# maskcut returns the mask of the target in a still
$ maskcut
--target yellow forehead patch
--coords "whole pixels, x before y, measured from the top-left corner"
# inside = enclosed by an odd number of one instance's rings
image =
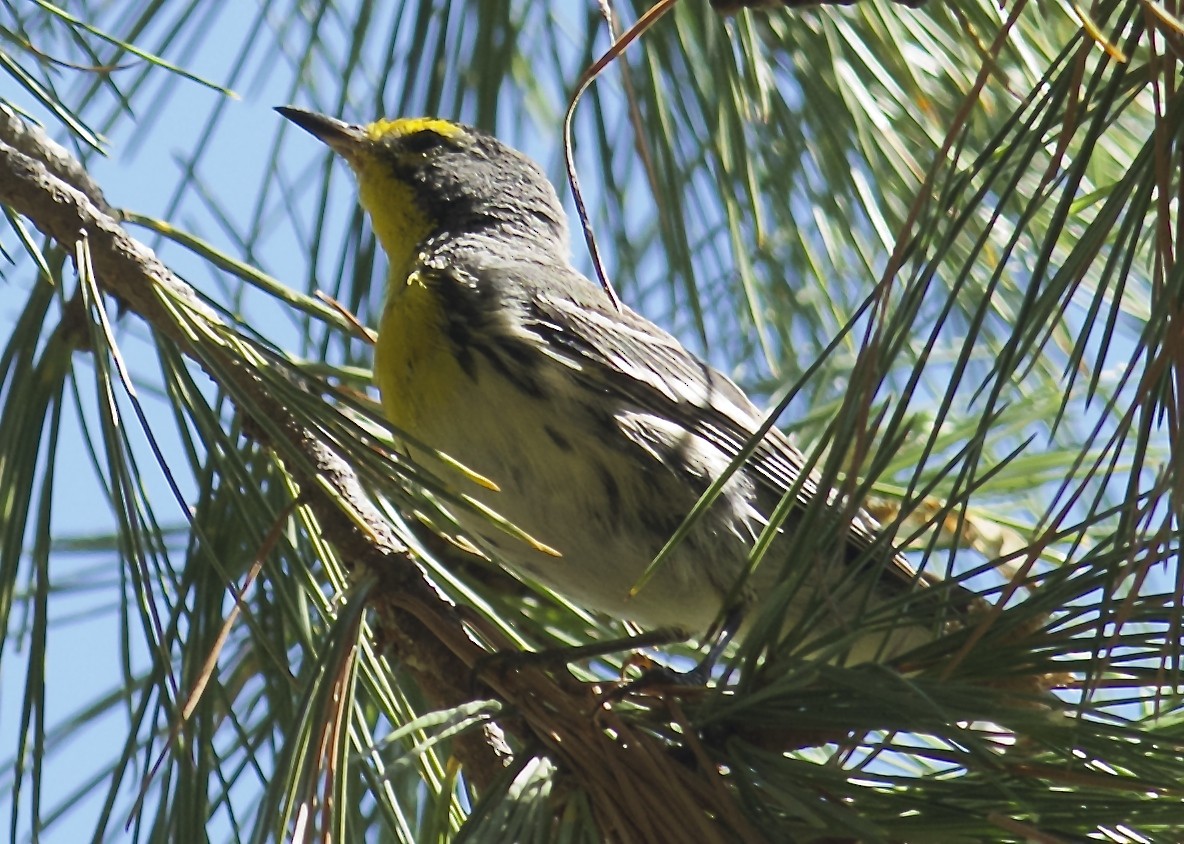
[[[364,132],[370,140],[377,141],[387,138],[397,138],[412,135],[422,131],[430,131],[442,136],[451,138],[463,135],[464,131],[460,126],[439,118],[420,117],[416,118],[382,119],[374,122],[364,127]]]

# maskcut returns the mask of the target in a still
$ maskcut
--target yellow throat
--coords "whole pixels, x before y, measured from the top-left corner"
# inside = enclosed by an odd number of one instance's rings
[[[379,120],[364,127],[364,133],[373,144],[346,156],[358,179],[360,202],[371,218],[376,235],[388,257],[392,280],[409,276],[414,258],[413,251],[438,223],[429,216],[411,186],[397,177],[397,161],[387,160],[382,140],[406,137],[425,130],[447,136],[456,136],[464,131],[457,126],[444,120],[428,118],[407,118],[395,120]]]
[[[449,349],[442,301],[431,288],[431,280],[415,271],[417,246],[437,227],[437,221],[431,218],[411,185],[399,179],[393,161],[384,160],[380,144],[348,159],[359,183],[359,197],[391,266],[375,354],[374,377],[381,394],[384,409],[391,422],[412,436],[421,437],[434,409],[439,407],[463,374]],[[447,121],[419,118],[378,121],[364,128],[366,135],[374,141],[413,134],[425,130],[451,135],[464,131]]]

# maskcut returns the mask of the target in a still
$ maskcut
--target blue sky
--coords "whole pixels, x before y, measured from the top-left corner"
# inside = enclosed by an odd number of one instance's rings
[[[256,196],[282,123],[271,107],[290,102],[295,85],[292,66],[279,60],[269,66],[256,59],[235,86],[242,98],[233,100],[188,81],[139,99],[139,121],[121,121],[109,137],[109,158],[94,158],[89,167],[114,205],[169,219],[234,253],[234,239],[210,208],[227,213],[234,228],[241,228],[256,210],[233,201],[237,195]],[[88,591],[59,596],[45,671],[51,725],[102,689],[119,685],[122,645],[111,598]],[[78,413],[66,410],[55,492],[54,536],[62,540],[114,529],[99,479],[78,427]],[[126,724],[113,719],[72,737],[66,750],[53,756],[43,781],[51,787],[42,804],[50,808],[91,775],[90,760],[106,760],[123,742]],[[216,82],[227,78],[256,11],[252,4],[226,3],[212,11],[201,41],[182,61],[187,68]],[[501,111],[501,133],[533,154],[555,174],[560,160],[558,134],[539,130],[564,92],[555,88],[552,102],[527,104]],[[306,248],[284,214],[276,213],[274,230],[263,233],[253,260],[286,284],[303,290],[310,271]],[[25,667],[10,638],[0,672],[0,752],[11,753],[16,746]],[[187,153],[204,130],[212,110],[222,110],[216,131],[203,142],[198,174],[213,203],[205,204],[191,196],[175,209],[172,194]],[[53,560],[54,584],[69,585],[82,570],[103,572],[117,586],[118,562],[111,553],[61,551]],[[296,325],[258,296],[244,309],[261,332],[282,348],[300,350],[305,339]],[[132,316],[120,322],[119,339],[126,358],[147,387],[158,381],[142,324]],[[224,301],[219,286],[225,282],[179,248],[165,244],[160,256],[193,284]],[[180,526],[193,489],[192,481],[181,472],[182,502],[175,501],[160,472],[150,467],[144,474],[160,513]],[[314,140],[293,129],[285,136],[283,153],[293,179],[321,160],[324,152]],[[162,449],[171,454],[179,444],[179,436],[167,404],[147,388],[140,391]],[[649,315],[668,324],[689,345],[698,341],[689,319],[674,325],[672,303],[640,295],[631,300]],[[51,841],[77,841],[89,831],[97,798],[90,798],[48,836]],[[329,213],[341,223],[354,211],[349,174],[344,166],[336,165]],[[5,273],[11,293],[0,302],[0,332],[7,330],[31,282],[28,274]],[[83,354],[75,357],[83,418],[94,420],[93,364]],[[341,244],[326,243],[317,272],[318,283],[324,287]],[[292,183],[293,196],[310,213],[315,201],[304,184]],[[128,430],[146,467],[152,465],[142,431]],[[38,105],[16,90],[9,94],[35,116],[46,117]],[[636,225],[644,225],[653,209],[639,206],[628,209]],[[573,232],[577,265],[588,267],[583,246]],[[358,120],[373,117],[359,105],[341,116]],[[68,87],[86,81],[61,70],[58,75]],[[362,74],[358,83],[378,90],[381,81]],[[712,361],[723,365],[728,355],[711,345]],[[8,794],[0,794],[0,817],[8,815]],[[610,97],[617,86],[611,75],[603,84]],[[274,189],[270,201],[276,209],[284,199]],[[133,66],[116,72],[117,78],[131,78]],[[147,243],[161,245],[151,233],[139,231]],[[572,9],[587,14],[587,5],[573,2]],[[1118,346],[1114,357],[1121,358],[1126,349]]]
[[[108,136],[107,157],[93,157],[87,165],[113,205],[189,225],[231,253],[234,247],[209,216],[190,203],[169,214],[180,161],[204,127],[212,108],[226,111],[204,152],[200,179],[224,200],[239,191],[254,195],[263,175],[280,118],[270,108],[286,101],[292,84],[287,73],[259,74],[241,99],[231,99],[191,82],[175,81],[168,93],[151,102],[151,122],[121,120]],[[103,692],[121,685],[123,649],[145,664],[142,640],[121,641],[115,601],[122,592],[120,562],[111,552],[69,551],[70,539],[114,532],[115,525],[74,408],[65,409],[54,491],[53,534],[60,547],[51,560],[51,581],[59,591],[51,603],[52,623],[45,665],[47,720],[51,729]],[[98,765],[119,755],[129,726],[117,707],[105,718],[74,734],[51,755],[41,780],[43,812],[55,809],[95,774]],[[221,3],[199,50],[184,61],[187,68],[211,80],[226,79],[253,4]],[[20,630],[11,632],[0,670],[0,754],[7,759],[16,751],[29,649]],[[69,806],[69,813],[40,840],[69,842],[89,839],[108,784],[103,780]],[[183,526],[184,514],[154,463],[142,431],[128,430],[142,464],[149,497],[157,504],[159,517]],[[145,385],[159,383],[140,321],[126,316],[117,323],[120,346],[133,371],[145,375]],[[150,388],[139,391],[155,435],[166,454],[176,453],[180,440],[170,409]],[[3,284],[10,289],[0,304],[0,335],[8,334],[31,281],[30,273],[5,270]],[[270,257],[272,272],[300,287],[307,272],[307,258],[300,249],[276,249]],[[74,356],[82,419],[96,420],[92,361],[83,353]],[[162,249],[161,256],[197,286],[209,289],[213,278],[195,261],[174,247]],[[24,92],[12,90],[4,94],[62,137],[49,115]],[[294,343],[291,323],[270,317],[260,328],[280,343]],[[87,80],[82,73],[58,72],[57,77],[66,90],[81,88]],[[26,778],[17,840],[28,836],[28,782]],[[11,815],[11,793],[0,789],[0,814],[6,826]],[[195,486],[184,471],[175,474],[187,499]],[[123,83],[133,75],[134,61],[114,76]],[[160,243],[150,232],[136,232],[149,244]],[[123,795],[136,792],[139,782],[125,784]],[[121,831],[125,818],[116,818],[109,827]],[[92,588],[102,580],[110,584],[106,592]],[[89,585],[85,590],[71,587],[81,579]]]
[[[291,64],[252,57],[232,85],[240,97],[230,98],[190,81],[172,79],[167,86],[140,92],[135,120],[120,119],[106,137],[106,157],[91,155],[87,166],[113,206],[169,221],[202,236],[220,249],[237,255],[234,231],[243,231],[257,209],[236,199],[258,195],[283,122],[272,106],[291,103],[295,86]],[[101,691],[120,687],[126,652],[138,669],[148,663],[142,640],[122,641],[118,600],[128,591],[119,559],[110,551],[75,550],[71,539],[114,533],[116,527],[104,492],[102,454],[97,469],[85,439],[99,440],[93,362],[83,353],[74,356],[77,405],[65,408],[53,495],[55,550],[49,579],[60,592],[53,596],[45,669],[47,719],[50,729],[72,718]],[[50,756],[42,777],[41,811],[53,811],[69,797],[68,812],[41,840],[68,842],[88,839],[108,788],[104,779],[89,787],[99,764],[119,755],[129,727],[118,705],[103,719],[68,735],[68,743]],[[218,83],[230,78],[258,10],[253,4],[231,3],[210,7],[198,44],[178,49],[185,70]],[[153,438],[165,454],[177,454],[182,443],[170,405],[152,386],[160,384],[154,352],[140,320],[127,315],[116,322],[120,350],[134,375]],[[307,248],[278,207],[273,230],[260,233],[255,253],[247,257],[285,284],[303,290],[311,273]],[[125,431],[141,464],[148,497],[167,526],[183,529],[196,486],[187,471],[173,471],[182,495],[178,501],[152,456],[145,433],[133,424]],[[26,632],[13,630],[0,669],[0,756],[16,752],[29,650],[20,644]],[[133,225],[132,232],[154,248],[174,271],[224,305],[227,280],[179,247]],[[278,347],[311,354],[299,325],[265,297],[248,294],[241,315]],[[557,174],[561,160],[558,134],[533,131],[522,113],[504,109],[503,131]],[[289,126],[283,149],[293,179],[321,162],[326,151],[311,138]],[[16,289],[0,303],[0,334],[9,332],[32,279],[30,273],[6,271],[3,283]],[[337,166],[328,214],[341,225],[353,212],[352,179],[344,165]],[[197,180],[209,201],[190,195],[177,204],[175,190],[196,140],[201,138]],[[31,97],[12,90],[5,96],[64,138],[49,114]],[[82,71],[58,70],[54,76],[63,90],[81,92],[93,79]],[[316,286],[331,286],[319,275],[331,267],[341,244],[325,243]],[[307,215],[317,199],[296,181],[289,187]],[[139,68],[129,59],[112,76],[122,86],[129,84]],[[88,113],[98,125],[111,102],[104,91]],[[28,790],[23,794],[18,839],[28,834]],[[11,793],[0,791],[0,818],[11,818]],[[126,420],[135,419],[125,395],[118,397]],[[124,782],[123,799],[139,790],[140,782]],[[221,112],[214,132],[205,134],[212,113]],[[346,112],[345,119],[366,120],[378,115]],[[273,207],[285,200],[273,186],[269,201]],[[553,117],[539,101],[534,118]],[[330,21],[320,31],[331,41],[335,30]],[[564,94],[555,84],[551,111]],[[125,818],[115,818],[109,828],[121,829]],[[151,29],[139,43],[155,43]]]

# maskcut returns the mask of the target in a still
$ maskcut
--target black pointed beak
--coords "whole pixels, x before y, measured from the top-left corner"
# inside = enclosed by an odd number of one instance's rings
[[[326,144],[339,154],[348,157],[362,145],[367,139],[362,128],[325,115],[289,106],[274,107],[278,113]]]

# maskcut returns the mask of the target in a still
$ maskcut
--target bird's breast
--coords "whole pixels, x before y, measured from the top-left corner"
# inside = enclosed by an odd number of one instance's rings
[[[413,437],[430,442],[432,430],[440,416],[451,411],[459,399],[472,390],[472,374],[465,371],[444,327],[447,321],[443,303],[416,273],[404,280],[393,280],[380,324],[375,353],[374,380],[380,392],[384,411],[393,425]]]

